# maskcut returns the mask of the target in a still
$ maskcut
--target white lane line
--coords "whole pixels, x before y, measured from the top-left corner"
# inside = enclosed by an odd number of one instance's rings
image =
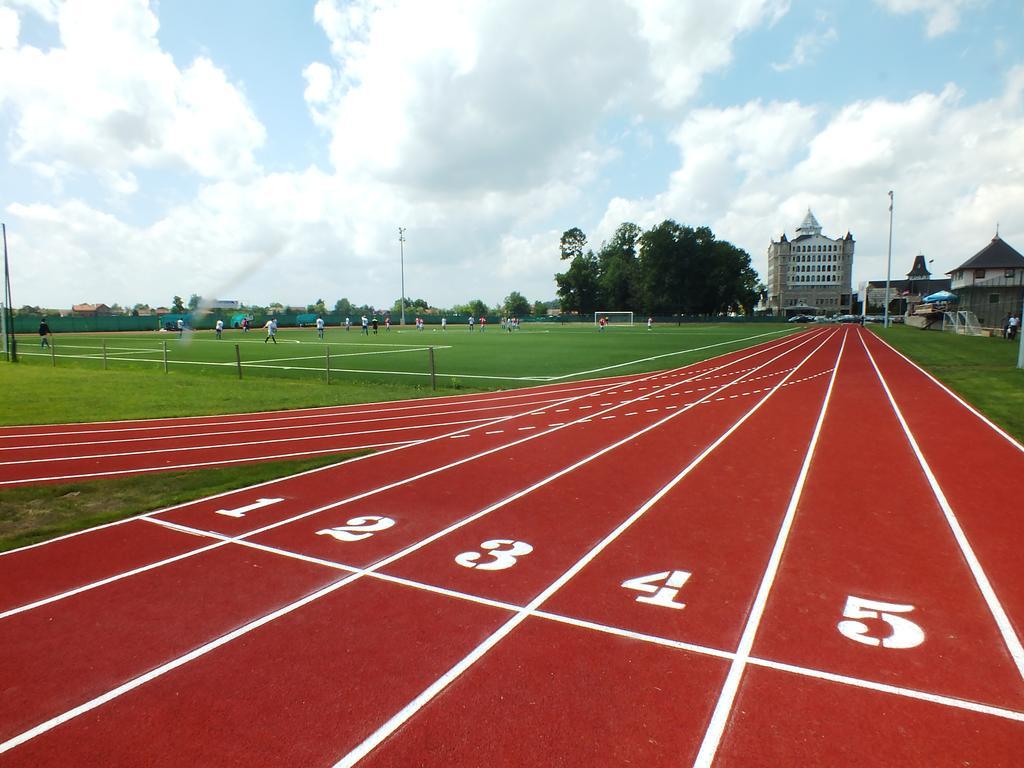
[[[142,685],[216,649],[274,620],[325,596],[362,577],[364,573],[355,573],[250,622],[185,654],[13,737],[0,744],[1,754],[59,725],[96,708]],[[656,428],[683,412],[679,411],[628,436],[496,503],[447,527],[364,569],[368,573],[382,568],[503,506],[508,504],[599,457],[629,442],[639,435]],[[224,538],[207,548],[224,545],[280,526],[330,508],[335,508],[349,501],[372,495],[379,491],[371,491],[334,504],[256,529],[234,539]],[[763,367],[804,345],[805,340],[764,363]],[[700,456],[698,461],[744,421],[745,417]],[[748,416],[757,410],[771,395],[768,395],[748,412]],[[515,442],[511,445],[534,439],[545,433],[539,433]],[[394,482],[384,488],[404,485],[412,480]],[[442,469],[435,469],[416,476],[423,477],[437,473]],[[447,465],[456,466],[476,457],[471,457]],[[723,388],[733,385],[734,381],[724,384]]]
[[[210,443],[193,446],[174,446],[169,448],[64,456],[50,456],[41,458],[5,461],[4,466],[59,462],[84,461],[101,459],[155,455],[164,456],[195,451],[215,451],[253,446],[256,441],[246,440],[241,442],[225,443]],[[258,445],[262,446],[275,444],[344,438],[397,432],[418,431],[436,428],[445,428],[469,424],[490,423],[492,418],[479,418],[435,423],[321,434],[299,435],[289,437],[259,440]],[[27,447],[21,450],[31,449]]]
[[[820,436],[842,357],[845,349],[846,337],[844,332],[842,342],[811,438],[788,506],[746,624],[734,659],[731,665],[694,763],[694,768],[711,768],[733,706],[740,681],[750,657],[752,646],[764,612],[769,594],[774,582],[795,516],[817,443]]]
[[[750,657],[749,664],[806,677],[919,700],[1024,723],[1024,712],[953,697],[893,685],[755,657]],[[321,565],[350,573],[360,573],[375,579],[466,601],[502,609],[512,613],[526,610],[526,606],[514,604],[385,573],[369,571],[342,563],[286,550],[255,542],[250,542],[155,519],[146,521],[194,535],[214,538],[288,558]],[[538,609],[529,612],[531,616],[598,632],[703,655],[730,660],[737,656],[734,652],[649,634]]]
[[[500,434],[504,432],[504,430],[492,430],[484,433],[486,435]]]
[[[872,337],[902,359],[908,364],[922,374],[954,400],[994,431],[1018,451],[1024,452],[1024,445],[1023,445],[954,392],[931,374],[887,342],[873,333]]]
[[[518,431],[526,431],[536,429],[536,426],[523,426],[525,427],[520,427],[519,426]]]
[[[996,623],[1020,676],[1024,679],[1024,648],[970,543],[955,513],[940,486],[927,460],[923,454],[901,410],[895,400],[886,380],[862,337],[857,334],[896,416],[941,509],[948,525]]]
[[[130,475],[227,464],[239,464],[260,461],[274,460],[385,447],[396,447],[400,448],[424,442],[423,440],[389,442],[343,446],[281,454],[265,455],[225,460],[207,460],[201,462],[86,473],[35,477],[0,481],[0,486],[27,484],[60,480],[72,480],[96,477],[108,477],[129,474]],[[340,464],[370,457],[366,455],[294,475],[311,473],[336,467]],[[5,552],[0,552],[0,556],[30,548],[25,547]],[[257,487],[262,484],[227,492],[236,493]],[[70,535],[82,535],[93,529],[87,529]],[[266,483],[277,482],[289,479],[285,476]],[[29,546],[36,546],[56,541],[54,539]],[[198,503],[206,498],[187,503]],[[380,452],[369,456],[380,456]]]
[[[525,620],[534,611],[578,573],[670,491],[767,402],[786,380],[784,377],[772,391],[759,401],[696,457],[670,481],[529,603],[405,706],[355,748],[335,764],[335,768],[351,768],[386,739]],[[801,366],[828,342],[829,335],[802,360]],[[657,423],[662,424],[678,415],[681,411],[664,418]],[[723,386],[730,386],[737,382],[733,380]]]

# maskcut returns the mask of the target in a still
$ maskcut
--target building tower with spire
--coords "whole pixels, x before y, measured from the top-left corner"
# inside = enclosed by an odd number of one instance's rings
[[[822,235],[822,228],[809,208],[792,241],[783,233],[779,241],[772,241],[768,249],[767,304],[776,315],[787,316],[802,314],[821,315],[848,314],[852,313],[852,272],[855,241],[848,231],[845,236],[835,239]]]

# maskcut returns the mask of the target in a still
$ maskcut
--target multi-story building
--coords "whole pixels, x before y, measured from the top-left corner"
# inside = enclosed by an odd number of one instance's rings
[[[821,226],[809,209],[792,242],[783,234],[778,242],[772,241],[768,250],[767,303],[774,314],[786,316],[801,314],[849,314],[852,310],[852,271],[855,242],[849,231],[844,237],[833,239],[821,234]]]
[[[951,276],[951,289],[959,298],[957,309],[973,311],[983,326],[1000,327],[1007,315],[1019,315],[1024,297],[1024,256],[1000,238],[998,233],[987,246],[956,268],[947,273]]]

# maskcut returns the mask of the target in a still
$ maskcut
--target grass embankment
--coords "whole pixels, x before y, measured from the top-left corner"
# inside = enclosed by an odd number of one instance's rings
[[[30,486],[0,490],[0,552],[139,514],[327,465],[368,453],[364,452],[337,454],[307,459],[258,463],[181,472],[147,474],[139,476],[56,485]]]
[[[894,325],[889,329],[872,328],[878,335],[929,372],[1020,441],[1024,441],[1024,370],[1017,369],[1018,344],[1001,338],[961,336]]]

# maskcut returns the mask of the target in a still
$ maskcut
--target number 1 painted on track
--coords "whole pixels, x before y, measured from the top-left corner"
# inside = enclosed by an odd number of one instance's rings
[[[236,518],[242,518],[248,512],[283,501],[283,498],[262,498],[251,504],[234,509],[224,509],[216,510],[214,513]]]
[[[623,582],[622,587],[635,590],[649,594],[651,596],[638,596],[635,601],[679,610],[685,608],[685,603],[675,602],[674,598],[678,595],[679,590],[691,576],[690,572],[676,570],[657,573],[646,576],[637,577]]]

